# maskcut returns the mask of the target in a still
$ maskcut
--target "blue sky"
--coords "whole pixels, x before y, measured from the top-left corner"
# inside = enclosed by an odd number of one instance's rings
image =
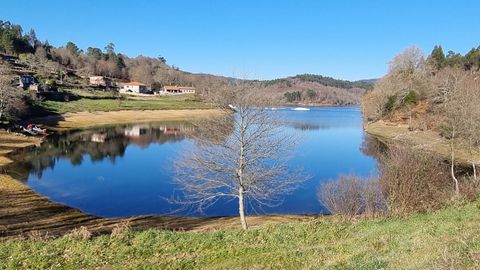
[[[169,63],[191,72],[200,72],[244,78],[269,79],[304,73],[312,73],[352,80],[380,77],[386,73],[388,60],[408,46],[415,45],[429,53],[435,44],[441,44],[445,49],[465,53],[471,48],[480,45],[480,1],[471,0],[455,1],[438,0],[396,1],[379,0],[363,1],[315,1],[299,0],[295,1],[251,0],[158,1],[138,0],[132,1],[56,0],[28,1],[1,1],[0,19],[9,20],[23,26],[25,31],[33,27],[41,40],[48,39],[51,45],[60,46],[71,40],[84,50],[89,46],[103,48],[108,42],[114,42],[117,50],[129,56],[143,55],[152,56],[164,55]]]

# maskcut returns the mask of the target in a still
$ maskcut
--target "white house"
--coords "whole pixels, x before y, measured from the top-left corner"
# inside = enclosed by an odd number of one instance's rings
[[[147,93],[148,91],[145,84],[138,82],[128,82],[130,83],[126,83],[119,89],[120,93],[136,93],[138,94],[143,93]]]
[[[161,92],[159,93],[164,94],[193,94],[195,93],[195,89],[194,87],[182,86],[164,86]]]
[[[89,84],[93,86],[98,86],[107,87],[112,85],[112,80],[109,78],[102,76],[93,76],[89,77]]]

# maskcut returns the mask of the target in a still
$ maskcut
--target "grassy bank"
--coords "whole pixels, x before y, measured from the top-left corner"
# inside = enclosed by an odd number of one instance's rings
[[[224,230],[212,232],[174,232],[150,230],[140,232],[128,231],[117,233],[113,236],[106,235],[87,240],[83,240],[78,237],[68,236],[53,240],[19,240],[0,243],[0,261],[6,269],[26,268],[85,269],[103,268],[108,269],[131,268],[190,269],[194,268],[209,269],[379,269],[479,269],[480,262],[480,200],[463,206],[455,206],[429,214],[419,214],[405,218],[387,218],[349,223],[339,223],[328,217],[314,221],[271,225],[243,232],[239,230]]]
[[[157,97],[150,97],[146,98],[136,97],[128,97],[124,99],[104,98],[96,98],[82,97],[79,99],[67,102],[61,101],[53,101],[49,100],[41,102],[40,106],[45,111],[57,114],[62,114],[70,112],[95,111],[109,111],[132,110],[170,110],[193,109],[205,109],[212,108],[211,105],[201,102],[193,100],[192,97],[178,96],[161,96]]]
[[[386,143],[405,143],[420,149],[431,152],[432,154],[440,156],[446,160],[450,160],[450,142],[446,139],[440,136],[437,132],[429,130],[425,131],[418,131],[420,130],[411,131],[408,129],[408,125],[402,125],[381,121],[367,124],[365,127],[366,132],[371,135]],[[480,160],[480,154],[475,148],[472,152],[473,156],[470,155],[466,146],[456,143],[455,148],[455,153],[456,161],[470,167],[470,160]]]

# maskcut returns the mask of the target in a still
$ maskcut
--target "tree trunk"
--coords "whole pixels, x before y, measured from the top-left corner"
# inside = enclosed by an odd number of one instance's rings
[[[472,161],[473,175],[475,181],[477,181],[477,179],[476,166],[475,162]]]
[[[452,132],[452,136],[450,144],[451,152],[451,176],[453,180],[455,183],[455,193],[458,197],[459,193],[459,185],[458,180],[455,175],[455,170],[454,166],[455,158],[454,147],[455,129],[453,129]]]
[[[248,227],[246,220],[245,213],[244,193],[243,187],[240,187],[239,190],[239,212],[242,229],[246,230]]]

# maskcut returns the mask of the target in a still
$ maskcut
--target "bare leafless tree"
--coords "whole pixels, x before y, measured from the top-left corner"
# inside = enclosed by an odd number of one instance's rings
[[[24,97],[25,95],[23,91],[14,87],[13,86],[14,77],[11,72],[11,70],[6,63],[0,63],[0,121],[5,120],[9,121],[16,120],[19,113],[25,108]]]
[[[465,78],[466,74],[462,71],[458,69],[453,68],[451,69],[446,69],[442,74],[439,87],[443,96],[443,103],[445,115],[445,125],[444,132],[448,135],[450,142],[450,170],[451,176],[455,184],[455,190],[457,197],[459,194],[459,181],[455,174],[455,149],[457,141],[463,131],[464,122],[465,122],[464,97],[460,90],[461,85]]]
[[[237,95],[229,96],[235,111],[234,115],[226,114],[212,121],[206,121],[201,123],[199,135],[195,137],[196,145],[195,149],[180,158],[177,164],[178,176],[175,181],[183,194],[182,203],[195,206],[202,210],[216,202],[221,198],[227,198],[238,200],[238,209],[242,228],[247,230],[246,211],[246,205],[273,206],[281,202],[284,195],[293,191],[306,178],[299,173],[292,172],[287,166],[288,154],[295,143],[295,138],[285,133],[279,122],[272,114],[255,103],[255,98],[236,87]]]
[[[332,213],[336,214],[340,214],[348,220],[359,214],[364,214],[374,217],[375,215],[385,213],[387,209],[387,202],[385,197],[381,190],[378,180],[366,178],[354,175],[340,175],[337,179],[327,182],[321,184],[318,189],[317,194],[320,203]]]

